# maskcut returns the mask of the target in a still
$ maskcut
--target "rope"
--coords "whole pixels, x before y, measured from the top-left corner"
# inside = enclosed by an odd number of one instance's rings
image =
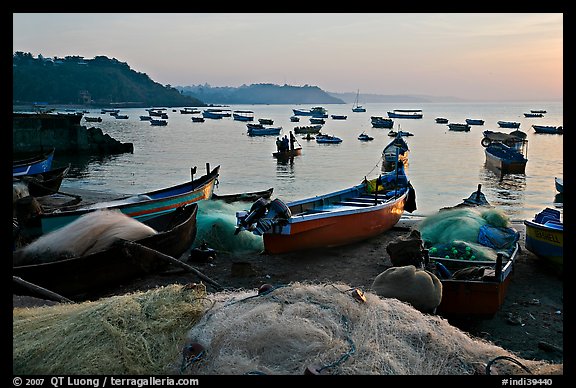
[[[532,372],[525,366],[517,360],[511,357],[507,356],[498,356],[487,363],[485,371],[486,376],[487,375],[491,375],[491,367],[494,362],[498,360],[503,359],[510,361],[516,364],[522,368],[524,370],[530,374],[532,374]]]

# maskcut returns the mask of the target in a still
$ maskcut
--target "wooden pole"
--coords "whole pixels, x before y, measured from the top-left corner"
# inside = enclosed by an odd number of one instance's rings
[[[24,280],[17,276],[13,276],[13,282],[17,283],[28,289],[38,293],[43,296],[51,300],[55,300],[60,302],[69,303],[74,303],[73,301],[66,298],[56,293],[37,285]]]
[[[187,264],[173,257],[157,251],[153,249],[134,242],[128,241],[123,241],[122,243],[128,246],[137,245],[139,249],[143,249],[145,251],[152,251],[157,257],[174,265],[180,267],[197,275],[201,279],[205,281],[213,286],[219,291],[225,289],[220,284],[207,276],[194,267]]]

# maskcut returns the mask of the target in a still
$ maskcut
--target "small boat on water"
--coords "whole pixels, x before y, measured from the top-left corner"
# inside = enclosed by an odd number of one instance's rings
[[[124,115],[116,114],[114,117],[117,119],[128,119],[129,117],[128,115]]]
[[[500,128],[519,128],[521,123],[517,122],[507,121],[499,121],[497,122]]]
[[[545,110],[532,110],[529,112],[534,113],[540,113],[544,114],[548,112]]]
[[[316,142],[320,144],[335,144],[342,143],[342,139],[336,136],[323,134],[318,134],[316,137]]]
[[[149,121],[151,120],[151,116],[141,115],[139,117],[141,121]]]
[[[71,165],[69,164],[68,166],[52,169],[48,171],[35,174],[17,176],[13,177],[13,182],[22,182],[26,184],[30,195],[34,197],[40,197],[53,194],[58,192],[62,182],[69,170]]]
[[[485,147],[486,165],[495,169],[501,174],[514,173],[525,174],[525,168],[528,160],[525,156],[527,144],[526,134],[518,130],[508,134],[500,132],[487,131],[483,131],[484,137],[481,141],[482,146]]]
[[[51,169],[53,159],[55,151],[55,147],[46,152],[42,152],[33,156],[26,158],[17,160],[13,160],[13,176],[18,176],[36,174],[46,172]]]
[[[408,169],[408,164],[409,148],[407,143],[404,139],[402,135],[397,135],[390,143],[385,146],[382,152],[383,162],[383,168],[386,172],[395,170],[398,162],[402,163],[404,170]]]
[[[471,128],[469,124],[459,123],[450,123],[448,124],[449,130],[454,131],[469,132]]]
[[[557,192],[563,194],[563,178],[557,177],[554,178],[555,182],[555,187]]]
[[[265,253],[276,254],[313,249],[321,249],[345,245],[364,240],[390,230],[399,220],[404,210],[411,212],[416,208],[414,191],[404,171],[400,169],[371,180],[364,179],[360,184],[330,193],[285,203],[277,197],[274,201],[258,200],[251,207],[249,211],[236,212],[237,224],[236,233],[247,231],[263,236]]]
[[[240,121],[253,121],[254,119],[254,112],[250,110],[236,110],[232,112],[233,120]]]
[[[102,290],[109,286],[116,285],[133,279],[162,271],[169,268],[170,264],[162,255],[167,255],[177,259],[193,244],[197,233],[197,226],[196,219],[198,207],[196,203],[179,207],[168,213],[158,214],[141,222],[159,233],[130,242],[119,242],[104,250],[81,256],[62,259],[43,263],[13,266],[12,271],[13,275],[39,286],[64,296],[72,296]]]
[[[259,118],[258,121],[260,124],[265,125],[272,125],[274,124],[274,120],[269,118]]]
[[[157,119],[150,119],[150,125],[153,126],[167,126],[168,122],[167,120]]]
[[[449,120],[446,118],[441,117],[437,117],[435,120],[436,123],[443,124],[448,124]]]
[[[327,110],[324,108],[320,106],[315,106],[317,107],[313,107],[308,110],[298,109],[293,109],[293,112],[295,116],[310,116],[322,118],[326,118],[328,117]]]
[[[186,107],[182,109],[180,109],[180,113],[183,114],[198,114],[202,112],[199,109]]]
[[[317,124],[319,125],[300,126],[294,127],[293,131],[297,134],[316,134],[320,132],[322,128],[322,125]]]
[[[371,123],[374,128],[384,128],[388,129],[393,127],[394,123],[394,121],[393,120],[389,118],[385,118],[381,116],[371,116]]]
[[[563,271],[563,223],[561,219],[559,210],[546,208],[539,213],[531,220],[523,220],[526,227],[526,239],[525,243],[526,249],[530,251],[556,269]]]
[[[291,122],[299,122],[300,120],[301,119],[297,116],[291,116],[290,119]]]
[[[361,105],[359,105],[359,90],[358,88],[357,95],[357,96],[354,104],[352,108],[352,112],[366,112],[366,108],[365,108]]]
[[[533,130],[534,129],[535,133],[548,134],[563,134],[563,127],[561,126],[556,126],[536,125],[532,125]]]
[[[43,213],[35,217],[30,224],[30,234],[39,235],[48,233],[72,222],[84,214],[100,209],[115,209],[142,222],[159,214],[168,213],[181,206],[211,198],[216,181],[219,175],[220,165],[211,170],[207,163],[207,174],[194,179],[196,167],[191,169],[191,181],[166,188],[120,198],[115,200],[65,208],[57,212]]]
[[[309,120],[311,124],[325,124],[325,122],[324,118],[314,117],[310,117]]]
[[[407,131],[401,131],[403,130],[397,131],[391,130],[388,132],[388,136],[392,137],[401,136],[407,137],[411,136],[415,136],[413,134]]]
[[[213,193],[211,200],[220,200],[228,203],[235,202],[254,202],[260,198],[269,199],[273,192],[274,188],[270,188],[266,190],[250,192],[234,194],[221,194]]]
[[[529,113],[524,113],[524,116],[527,118],[539,118],[543,117],[543,114],[541,113],[535,113],[531,112]]]
[[[232,115],[230,111],[231,110],[225,109],[213,108],[209,108],[202,111],[202,115],[204,118],[215,119],[221,119],[225,117],[231,117]]]
[[[484,120],[480,119],[467,119],[465,120],[468,125],[484,125]]]
[[[395,110],[387,112],[389,118],[402,118],[415,119],[419,119],[423,118],[423,114],[421,109],[395,109]]]
[[[358,136],[358,140],[365,141],[370,141],[374,140],[374,138],[370,136],[363,132]]]
[[[332,114],[331,117],[334,120],[346,120],[347,118],[347,116],[345,115],[338,115]]]
[[[272,154],[274,158],[281,159],[287,159],[296,156],[301,155],[302,151],[302,147],[294,147],[296,148],[286,150],[284,151],[279,151],[275,152]]]
[[[100,117],[98,117],[84,116],[85,121],[88,122],[102,122],[102,118]]]
[[[192,122],[205,122],[205,121],[204,117],[198,116],[192,116],[191,118]]]
[[[259,123],[247,123],[247,134],[250,136],[256,136],[275,135],[279,135],[282,130],[282,126],[275,127],[265,126]]]

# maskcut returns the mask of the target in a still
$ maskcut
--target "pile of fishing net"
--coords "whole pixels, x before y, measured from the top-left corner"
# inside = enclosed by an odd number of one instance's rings
[[[509,256],[512,252],[515,244],[519,237],[519,233],[511,228],[508,216],[500,210],[492,208],[476,208],[462,207],[451,209],[443,210],[434,215],[426,217],[417,227],[421,234],[425,247],[429,249],[430,256],[473,261],[495,261],[499,251]]]
[[[181,348],[186,332],[204,315],[206,291],[204,286],[186,287],[177,284],[149,291],[105,298],[98,301],[31,308],[13,308],[13,373],[17,375],[40,374],[48,375],[89,374],[164,374]]]
[[[236,222],[235,211],[245,210],[250,207],[250,204],[240,202],[236,203],[227,203],[223,201],[200,201],[197,217],[197,234],[194,245],[198,246],[204,242],[211,248],[219,252],[233,252],[238,254],[249,253],[258,253],[264,250],[263,240],[261,236],[257,236],[252,233],[240,233],[235,236]]]
[[[146,292],[77,305],[68,305],[14,310],[14,374],[222,374],[233,375],[256,374],[394,374],[398,375],[467,374],[482,373],[486,364],[498,357],[511,357],[537,375],[554,365],[539,361],[524,360],[491,343],[471,337],[437,316],[423,314],[406,304],[394,299],[382,299],[369,292],[364,293],[345,284],[315,284],[293,283],[285,286],[263,287],[258,290],[226,291],[206,296],[201,289],[191,289],[176,285]],[[511,373],[524,373],[517,365]]]

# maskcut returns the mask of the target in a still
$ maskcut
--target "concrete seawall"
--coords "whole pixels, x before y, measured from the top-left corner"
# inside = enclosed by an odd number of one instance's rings
[[[88,128],[79,124],[83,114],[46,114],[13,112],[13,153],[39,152],[37,151],[54,147],[60,153],[115,154],[128,152],[133,153],[133,143],[123,143],[102,132],[100,128],[93,127]]]

